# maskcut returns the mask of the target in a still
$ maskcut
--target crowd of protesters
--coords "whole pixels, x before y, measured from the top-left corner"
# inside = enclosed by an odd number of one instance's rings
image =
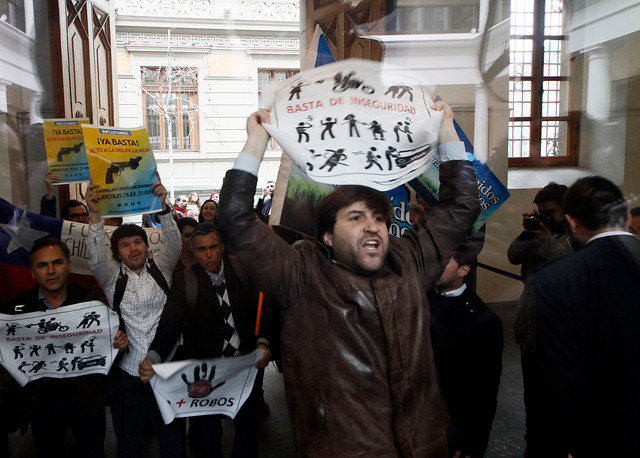
[[[259,371],[249,397],[234,420],[233,457],[258,457],[263,371],[276,352],[283,374],[296,451],[299,456],[384,456],[479,457],[485,455],[495,412],[502,368],[503,328],[500,318],[475,293],[470,282],[484,239],[482,231],[470,237],[470,230],[480,212],[475,171],[454,128],[452,109],[441,101],[434,106],[445,115],[439,132],[440,190],[438,206],[412,213],[413,228],[400,238],[388,236],[392,209],[384,193],[362,186],[341,186],[321,200],[316,213],[316,239],[287,243],[267,225],[277,184],[267,181],[255,206],[258,171],[269,136],[262,125],[269,121],[269,111],[258,110],[247,121],[248,140],[220,190],[202,202],[196,191],[170,201],[161,180],[150,186],[162,203],[162,210],[145,218],[144,225],[161,228],[163,250],[151,257],[147,232],[138,225],[106,220],[99,214],[97,186],[90,183],[83,202],[71,199],[61,210],[62,219],[87,224],[91,271],[99,287],[70,282],[71,260],[67,245],[54,238],[42,238],[31,248],[30,265],[36,285],[3,306],[8,315],[49,310],[98,299],[119,313],[120,328],[112,343],[122,354],[108,375],[39,379],[14,392],[25,400],[19,416],[23,429],[30,425],[39,456],[68,456],[65,430],[71,428],[77,456],[104,457],[107,402],[110,406],[119,457],[142,457],[147,420],[151,419],[161,457],[185,457],[187,440],[198,456],[221,456],[221,415],[190,417],[188,434],[184,418],[164,424],[149,382],[156,364],[183,359],[233,358],[257,349],[263,352],[255,364]],[[619,188],[603,177],[586,177],[567,187],[552,182],[535,195],[535,211],[523,214],[523,231],[509,246],[508,261],[522,266],[524,291],[518,303],[515,324],[516,341],[521,347],[528,457],[633,456],[640,404],[640,344],[634,336],[640,321],[637,305],[640,271],[639,209],[628,210]],[[47,174],[41,214],[56,217],[55,175]],[[106,241],[105,224],[118,226]],[[8,455],[5,433],[1,451]]]

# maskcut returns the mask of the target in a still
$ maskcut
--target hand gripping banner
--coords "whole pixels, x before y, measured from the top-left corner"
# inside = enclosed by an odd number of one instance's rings
[[[349,59],[303,72],[269,89],[265,96],[266,105],[271,107],[271,125],[264,126],[292,160],[312,179],[318,182],[336,185],[345,184],[362,184],[384,191],[392,189],[420,175],[428,164],[437,146],[437,136],[443,113],[431,109],[433,102],[428,88],[417,76],[403,69],[381,67],[380,63],[356,59]]]

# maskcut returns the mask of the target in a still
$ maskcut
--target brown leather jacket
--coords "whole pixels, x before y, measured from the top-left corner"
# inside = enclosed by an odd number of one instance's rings
[[[225,177],[217,220],[225,239],[259,289],[282,305],[281,337],[285,386],[297,453],[302,456],[448,457],[446,434],[448,415],[438,384],[429,332],[429,308],[426,295],[469,230],[479,211],[475,173],[470,162],[462,161],[441,162],[440,206],[428,213],[426,224],[408,232],[402,239],[391,238],[388,257],[383,269],[372,277],[361,276],[332,261],[322,246],[305,241],[289,246],[264,224],[255,220],[251,205],[258,178],[241,170],[230,170]]]

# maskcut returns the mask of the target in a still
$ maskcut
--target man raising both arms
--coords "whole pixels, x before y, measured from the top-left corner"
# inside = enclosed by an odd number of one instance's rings
[[[233,169],[227,172],[222,189],[218,221],[225,243],[237,256],[243,267],[265,297],[281,305],[282,329],[281,336],[285,384],[297,453],[306,456],[414,456],[447,457],[447,410],[438,385],[429,331],[429,309],[426,293],[434,284],[480,212],[475,172],[455,131],[452,111],[446,103],[438,102],[434,108],[445,112],[440,131],[440,204],[419,224],[400,239],[389,239],[390,203],[383,193],[364,186],[341,186],[322,200],[317,211],[316,242],[302,241],[290,247],[265,225],[255,220],[252,208],[258,170],[269,136],[261,124],[269,122],[269,111],[261,110],[249,117],[247,124],[248,140]],[[259,263],[255,259],[269,259],[270,263]]]

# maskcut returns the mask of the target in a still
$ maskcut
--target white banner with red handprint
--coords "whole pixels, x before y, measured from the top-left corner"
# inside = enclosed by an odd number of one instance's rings
[[[349,59],[302,72],[283,82],[269,87],[264,94],[265,106],[271,107],[271,124],[264,126],[292,160],[314,181],[331,184],[358,184],[370,186],[383,191],[392,189],[420,175],[429,163],[437,147],[437,137],[443,114],[430,108],[433,104],[429,88],[418,76],[404,69],[382,67],[380,63],[358,59]]]
[[[150,382],[165,424],[169,424],[175,418],[204,415],[222,414],[234,418],[251,393],[257,373],[256,362],[263,355],[263,350],[255,350],[250,353],[235,357],[200,360],[188,360],[152,365],[155,373]]]
[[[31,381],[44,377],[61,378],[74,377],[89,374],[107,374],[118,351],[112,347],[113,338],[119,327],[118,315],[100,301],[91,301],[58,308],[53,310],[15,315],[0,314],[0,362],[21,386]]]

